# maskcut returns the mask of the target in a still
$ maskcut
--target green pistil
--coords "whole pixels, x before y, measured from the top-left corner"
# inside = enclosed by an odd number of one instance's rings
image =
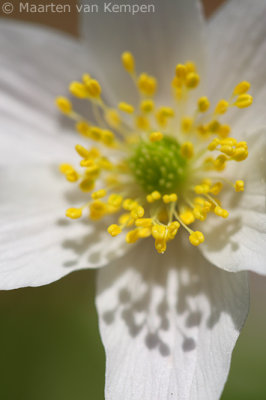
[[[135,146],[133,150],[133,154],[129,160],[129,166],[138,184],[148,193],[156,190],[163,194],[166,194],[178,191],[186,179],[186,172],[187,160],[181,155],[179,143],[173,138],[169,136],[165,136],[161,141],[155,142],[142,141]]]

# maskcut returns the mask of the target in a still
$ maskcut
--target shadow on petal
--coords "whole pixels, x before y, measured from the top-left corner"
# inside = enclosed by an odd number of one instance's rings
[[[230,319],[236,331],[240,331],[243,322],[239,315],[232,310],[232,304],[226,296],[226,290],[234,290],[234,281],[235,275],[217,268],[208,263],[197,249],[187,243],[187,238],[181,234],[176,244],[172,242],[164,255],[157,254],[150,239],[143,241],[126,255],[99,272],[97,302],[103,332],[112,330],[112,325],[120,324],[121,330],[126,329],[128,335],[133,339],[141,340],[145,347],[152,352],[157,351],[163,358],[171,355],[174,347],[179,346],[179,350],[184,353],[192,352],[197,349],[201,331],[214,330],[222,315]],[[234,307],[241,304],[242,299],[236,293]],[[241,276],[245,283],[245,274]]]

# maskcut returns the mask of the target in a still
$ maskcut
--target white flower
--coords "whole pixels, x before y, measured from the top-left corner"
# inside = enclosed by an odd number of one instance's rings
[[[1,222],[0,281],[1,289],[47,284],[76,269],[104,267],[98,273],[97,303],[101,332],[107,355],[106,396],[107,400],[190,399],[215,399],[220,396],[228,373],[232,351],[247,314],[249,299],[246,270],[266,274],[265,163],[265,143],[266,123],[265,119],[266,75],[265,68],[266,6],[264,1],[232,0],[209,21],[205,37],[200,11],[195,1],[156,1],[155,13],[136,17],[124,14],[84,14],[82,27],[85,41],[83,47],[72,39],[43,29],[2,21],[0,27],[1,72],[0,76],[2,117],[1,122]],[[64,90],[73,78],[78,78],[86,69],[99,79],[111,104],[124,100],[134,104],[133,90],[128,75],[118,68],[119,55],[129,48],[141,69],[156,76],[161,87],[160,102],[165,105],[167,93],[176,63],[192,59],[198,65],[205,94],[209,91],[211,104],[228,97],[239,80],[247,79],[251,82],[255,100],[251,109],[227,113],[237,142],[247,140],[250,152],[249,158],[232,170],[233,177],[245,179],[246,190],[238,197],[229,192],[220,197],[231,217],[220,221],[218,217],[203,222],[205,239],[200,251],[189,243],[183,232],[171,241],[164,256],[157,254],[149,239],[140,241],[132,248],[125,244],[122,235],[112,238],[106,231],[104,222],[86,224],[63,219],[63,212],[69,205],[82,200],[57,173],[56,164],[71,160],[77,139],[72,129],[53,107],[54,98]],[[204,47],[208,44],[208,64],[206,69]]]

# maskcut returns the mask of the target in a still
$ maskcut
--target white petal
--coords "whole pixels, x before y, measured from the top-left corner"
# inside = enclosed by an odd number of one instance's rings
[[[240,81],[247,80],[251,82],[251,92],[254,96],[254,104],[248,109],[231,112],[232,118],[234,122],[233,129],[239,131],[243,130],[251,131],[266,124],[265,101],[266,103],[266,26],[265,22],[266,16],[266,4],[265,0],[257,0],[253,2],[249,0],[232,0],[226,2],[210,20],[208,27],[208,38],[210,47],[209,62],[209,71],[211,87],[212,99],[225,98],[229,98],[235,85]]]
[[[134,97],[135,88],[127,74],[123,69],[119,60],[123,51],[131,51],[136,57],[137,71],[154,74],[158,78],[162,96],[166,94],[168,100],[170,92],[170,83],[173,77],[176,63],[194,60],[201,70],[204,61],[203,30],[203,22],[199,2],[195,0],[163,0],[154,0],[148,4],[154,5],[155,12],[141,13],[133,15],[129,12],[111,13],[106,11],[103,3],[99,4],[99,13],[82,13],[82,33],[89,51],[94,55],[93,65],[98,67],[100,78],[106,88],[110,88],[109,92],[114,96],[115,101],[133,101]],[[129,6],[133,2],[126,0],[121,4]],[[109,1],[104,4],[115,4]],[[88,2],[83,0],[84,4]]]
[[[113,258],[121,255],[128,248],[122,235],[113,239],[106,231],[106,223],[100,223],[90,222],[85,218],[79,221],[68,220],[65,216],[65,210],[71,206],[79,206],[88,202],[88,195],[81,196],[70,183],[65,181],[64,177],[60,176],[56,168],[33,165],[29,167],[9,167],[0,169],[1,178],[1,188],[0,201],[1,205],[0,216],[1,223],[0,230],[0,289],[10,289],[25,286],[36,286],[50,283],[75,270],[83,268],[94,268],[105,265]]]
[[[69,124],[67,118],[62,116],[54,104],[57,95],[66,95],[70,81],[80,78],[81,74],[88,69],[88,61],[86,53],[78,41],[67,35],[60,34],[50,29],[45,29],[40,27],[21,24],[17,22],[6,22],[2,20],[0,26],[0,50],[1,54],[0,75],[1,151],[1,164],[26,162],[53,161],[63,160],[67,156],[71,156],[73,145],[78,139],[74,131],[73,123]]]
[[[246,159],[240,169],[237,165],[234,172],[234,179],[244,179],[246,188],[243,193],[233,193],[231,190],[231,196],[228,195],[223,201],[223,205],[229,212],[229,216],[226,220],[220,221],[215,217],[205,222],[203,226],[205,228],[205,243],[200,247],[207,258],[214,264],[226,270],[232,271],[249,270],[266,275],[266,161],[265,157],[266,151],[266,129],[254,133],[249,138],[248,142],[249,148],[249,157]]]
[[[184,245],[180,242],[171,244],[165,255],[158,255],[147,240],[130,253],[98,272],[98,283],[97,306],[100,318],[100,329],[107,356],[106,389],[106,400],[150,400],[157,399],[172,400],[217,400],[221,394],[228,373],[232,351],[247,314],[249,301],[248,287],[245,273],[233,274],[217,269],[206,261],[194,247]]]

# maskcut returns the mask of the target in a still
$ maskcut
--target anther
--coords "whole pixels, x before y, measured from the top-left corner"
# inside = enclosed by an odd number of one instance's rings
[[[238,192],[244,191],[244,181],[242,180],[237,180],[234,185],[235,191]]]
[[[79,82],[75,82],[75,81],[71,83],[69,87],[69,90],[73,96],[83,99],[88,97],[88,93],[87,89],[85,85]]]
[[[166,204],[173,202],[176,202],[178,198],[176,194],[174,193],[173,193],[169,195],[165,194],[163,197],[163,202]]]
[[[227,110],[229,106],[229,103],[225,100],[223,99],[219,101],[216,106],[215,111],[216,114],[222,114],[226,113]]]
[[[199,98],[198,101],[198,111],[201,112],[205,112],[209,109],[210,105],[210,103],[207,97],[204,96],[204,97]]]
[[[192,143],[190,142],[186,142],[181,145],[181,152],[182,156],[188,159],[191,159],[194,155],[194,147]]]
[[[233,94],[236,95],[240,95],[246,93],[250,88],[250,83],[246,81],[243,81],[241,82],[237,85],[236,86],[234,89]]]
[[[163,138],[163,134],[160,132],[152,132],[149,137],[150,141],[153,142],[157,142],[162,140]]]
[[[153,96],[156,90],[157,86],[157,82],[155,78],[144,73],[140,75],[138,81],[138,87],[141,93],[147,96]]]
[[[124,112],[130,114],[134,113],[134,107],[131,105],[125,102],[120,102],[118,106],[119,109]]]
[[[236,106],[239,108],[245,108],[251,105],[253,101],[253,97],[251,95],[247,94],[240,94],[234,104]]]
[[[194,231],[196,232],[192,232],[189,237],[190,243],[195,246],[197,246],[202,243],[203,243],[205,238],[204,237],[203,233],[199,231]]]
[[[120,225],[119,227],[117,224],[113,224],[109,226],[107,230],[110,235],[114,237],[121,233],[122,229],[121,231]]]
[[[70,208],[66,210],[66,216],[72,219],[77,219],[81,217],[82,215],[82,209],[80,208]]]
[[[193,89],[197,87],[200,81],[200,78],[198,74],[193,72],[191,72],[186,75],[186,85],[188,89]]]
[[[214,210],[214,213],[218,216],[225,218],[227,218],[229,214],[227,210],[220,208],[222,207],[216,206]]]
[[[86,82],[86,86],[88,93],[89,96],[94,99],[98,99],[100,97],[101,93],[101,87],[98,81],[94,79],[90,79]]]
[[[106,196],[106,191],[105,189],[101,189],[91,194],[91,196],[94,200],[102,198]]]
[[[67,98],[63,97],[57,97],[56,102],[57,107],[58,107],[61,112],[67,114],[71,113],[72,109],[72,105],[70,101]]]
[[[153,100],[147,99],[149,100],[142,100],[141,105],[140,103],[140,108],[142,112],[147,113],[149,113],[153,111],[154,109],[154,104]]]
[[[135,69],[135,61],[133,55],[129,52],[124,52],[121,57],[122,63],[125,69],[128,73],[133,73]]]

